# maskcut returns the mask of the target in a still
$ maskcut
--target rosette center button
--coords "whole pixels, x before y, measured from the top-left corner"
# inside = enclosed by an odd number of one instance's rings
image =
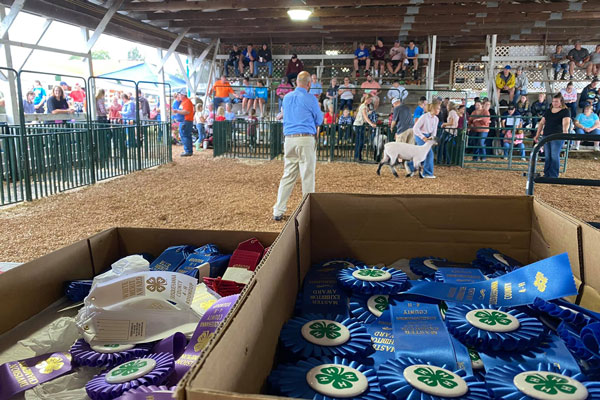
[[[302,337],[309,342],[321,346],[338,346],[347,342],[350,338],[350,332],[346,326],[333,320],[327,320],[313,320],[308,322],[302,326],[301,331]]]
[[[578,381],[574,379],[561,374],[544,371],[528,371],[520,373],[513,378],[513,383],[518,390],[529,397],[538,400],[551,400],[555,399],[566,400],[584,400],[588,398],[588,392],[585,386]]]
[[[359,280],[371,282],[381,282],[391,280],[392,276],[389,272],[375,268],[367,268],[363,269],[359,269],[353,272],[352,275],[355,278]]]
[[[365,375],[356,369],[345,365],[331,364],[323,364],[313,368],[307,373],[306,378],[307,382],[312,389],[324,396],[335,398],[353,398],[358,396],[365,392],[369,387],[369,383]]]
[[[511,314],[492,309],[477,309],[471,311],[466,314],[466,320],[473,326],[477,328],[491,332],[500,333],[511,332],[519,329],[520,323],[518,319]]]
[[[404,377],[408,383],[416,389],[428,395],[444,398],[455,398],[463,396],[468,392],[468,385],[460,376],[446,369],[430,365],[418,364],[405,368],[403,372]]]

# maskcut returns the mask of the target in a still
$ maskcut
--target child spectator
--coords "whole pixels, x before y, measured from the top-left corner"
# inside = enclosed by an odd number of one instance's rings
[[[356,77],[358,78],[360,75],[359,71],[360,67],[364,67],[365,72],[365,76],[368,76],[369,72],[370,66],[369,50],[365,46],[365,42],[359,43],[359,47],[355,50],[354,67]]]
[[[332,104],[330,104],[328,108],[327,114],[326,112],[324,115],[324,124],[329,125],[334,123],[334,109]]]
[[[226,120],[231,121],[235,119],[235,114],[232,110],[232,106],[231,103],[226,103],[225,116]]]
[[[254,87],[250,86],[248,79],[244,78],[243,83],[244,87],[242,93],[243,100],[242,103],[242,113],[247,114],[253,107],[256,96]]]
[[[515,148],[516,147],[521,149],[521,159],[525,161],[525,153],[523,141],[524,137],[524,134],[522,130],[522,120],[514,105],[509,104],[508,109],[502,116],[501,122],[503,130],[504,139],[503,144],[504,159],[508,157],[508,153],[511,147],[511,142]],[[513,143],[513,131],[515,131],[515,138]]]
[[[344,108],[342,114],[339,118],[338,123],[340,130],[340,137],[344,136],[343,137],[344,141],[346,141],[350,138],[352,130],[352,125],[354,121],[352,117],[348,108]]]
[[[561,90],[560,92],[564,99],[566,105],[569,109],[573,120],[577,114],[577,104],[578,94],[574,87],[573,82],[569,82],[566,88]]]
[[[557,80],[558,74],[562,69],[561,81],[565,79],[567,70],[568,70],[569,62],[567,58],[567,54],[563,50],[563,45],[557,45],[555,51],[551,56],[551,60],[554,73],[553,80]]]
[[[196,112],[194,115],[194,123],[197,129],[198,133],[198,138],[196,144],[196,150],[202,150],[202,144],[204,140],[205,136],[205,128],[206,118],[203,112],[203,107],[200,103],[196,105]]]
[[[254,104],[254,108],[256,109],[260,108],[261,115],[260,113],[261,118],[265,117],[264,116],[264,111],[265,105],[268,100],[268,89],[264,86],[264,82],[260,79],[257,84],[258,86],[255,91],[256,98]]]
[[[281,111],[283,99],[287,94],[293,91],[293,88],[291,84],[287,82],[287,78],[282,78],[280,85],[278,86],[276,90],[276,94],[278,98],[279,108],[280,113]]]
[[[375,46],[372,46],[371,50],[372,58],[373,58],[375,77],[383,77],[385,69],[385,59],[387,55],[388,51],[386,47],[384,46],[382,38],[378,38]]]
[[[247,119],[247,135],[249,142],[251,152],[254,151],[256,144],[257,129],[258,121],[257,117],[255,115],[256,112],[254,108],[249,111],[249,115]]]
[[[418,101],[418,105],[415,109],[413,116],[413,117],[415,124],[417,120],[424,114],[426,105],[427,105],[427,101],[426,97],[422,96]]]
[[[224,121],[226,120],[225,115],[225,109],[223,106],[219,106],[217,110],[217,115],[216,113],[215,121]]]
[[[526,95],[521,95],[520,98],[516,104],[516,110],[518,113],[523,119],[523,127],[526,128],[529,126],[530,119],[528,118],[530,115],[530,105],[529,103]]]

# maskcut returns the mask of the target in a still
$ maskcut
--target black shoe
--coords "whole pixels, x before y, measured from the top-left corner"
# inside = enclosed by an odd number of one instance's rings
[[[553,80],[556,81],[558,77],[558,72],[556,71],[554,72],[554,76]],[[564,78],[564,73],[563,76]]]
[[[566,71],[563,71],[562,75],[561,76],[561,80],[566,80]]]
[[[283,215],[274,215],[272,218],[273,220],[278,222],[281,221],[282,221],[283,217]]]
[[[182,157],[190,157],[194,154],[190,153],[186,153],[184,152],[179,155]]]

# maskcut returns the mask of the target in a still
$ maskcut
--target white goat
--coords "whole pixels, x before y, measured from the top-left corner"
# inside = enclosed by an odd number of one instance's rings
[[[396,164],[403,161],[407,173],[406,177],[412,177],[415,171],[411,171],[407,162],[412,161],[415,169],[419,171],[419,175],[421,176],[422,163],[425,159],[430,150],[433,145],[437,144],[436,138],[429,140],[423,145],[421,146],[398,142],[390,142],[384,145],[384,156],[378,166],[377,173],[380,176],[380,171],[383,165],[387,163],[395,177],[399,177],[395,167]]]

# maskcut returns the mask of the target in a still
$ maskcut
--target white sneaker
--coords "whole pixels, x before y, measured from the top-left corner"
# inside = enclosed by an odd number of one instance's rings
[[[436,176],[432,175],[430,176],[423,176],[424,179],[436,179]]]
[[[600,146],[595,146],[594,149],[596,151],[600,151]]]
[[[521,158],[521,161],[526,161],[526,158]]]

